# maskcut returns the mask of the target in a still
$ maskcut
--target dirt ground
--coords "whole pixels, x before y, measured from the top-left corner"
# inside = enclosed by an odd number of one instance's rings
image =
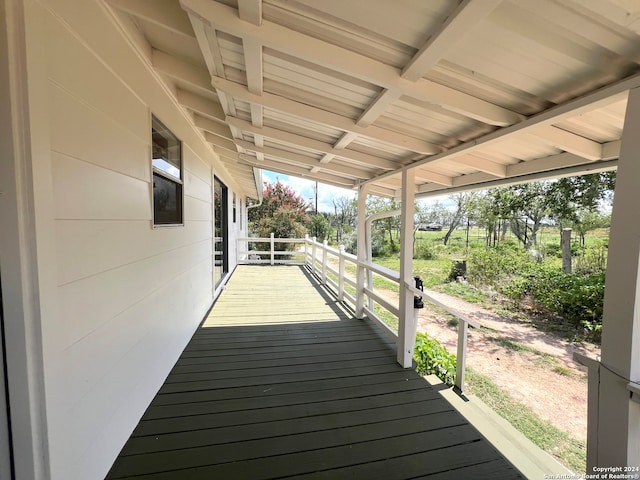
[[[593,358],[600,358],[600,348],[594,344],[569,342],[551,333],[533,328],[532,324],[515,318],[508,318],[456,297],[431,290],[424,291],[442,303],[466,316],[479,322],[483,329],[470,328],[467,347],[467,366],[488,377],[513,398],[527,405],[542,418],[579,440],[586,442],[587,420],[587,373],[585,368],[573,360],[573,353],[578,352]],[[425,301],[425,308],[421,310],[418,323],[418,332],[426,333],[435,338],[455,355],[457,347],[457,326],[448,325],[448,318],[436,312]],[[398,305],[398,293],[390,291],[378,291],[393,303]],[[516,350],[503,347],[505,340],[526,346],[526,350]]]
[[[576,351],[592,357],[599,356],[599,347],[585,343],[572,343],[545,332],[535,329],[529,324],[516,319],[506,318],[450,295],[433,291],[427,291],[432,297],[481,324],[483,329],[469,328],[467,366],[489,377],[513,398],[527,405],[541,417],[580,440],[586,440],[587,402],[587,370],[572,359]],[[425,301],[425,307],[419,315],[418,331],[429,334],[448,348],[450,352],[455,353],[457,344],[457,327],[448,325],[447,319],[433,312]],[[530,347],[520,351],[500,346],[498,338]]]

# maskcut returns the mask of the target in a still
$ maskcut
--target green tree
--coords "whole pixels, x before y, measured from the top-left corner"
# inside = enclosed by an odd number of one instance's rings
[[[611,217],[609,214],[605,214],[595,210],[591,210],[584,208],[579,208],[575,213],[574,219],[571,223],[572,228],[577,232],[580,238],[581,244],[583,247],[585,244],[585,237],[588,232],[597,228],[601,228],[610,225]]]
[[[352,232],[356,227],[357,201],[354,199],[347,197],[341,197],[333,200],[334,210],[333,223],[336,228],[336,243],[341,242],[344,234]]]
[[[309,219],[307,212],[309,205],[305,203],[301,196],[288,186],[278,181],[274,184],[267,183],[263,192],[263,200],[261,205],[248,211],[248,216],[249,222],[256,222],[263,218],[273,216],[278,209],[285,209],[291,211],[293,220],[299,223],[304,224],[308,223]]]
[[[446,246],[454,230],[459,226],[469,213],[474,203],[474,200],[477,194],[473,192],[469,193],[460,193],[452,195],[449,198],[454,204],[452,209],[445,209],[444,223],[447,227],[447,231],[443,239],[443,242]]]
[[[506,187],[507,193],[507,204],[510,216],[509,220],[511,230],[522,243],[526,250],[537,244],[537,233],[542,224],[543,220],[550,215],[551,211],[550,182],[534,182]]]
[[[581,211],[597,211],[603,201],[612,201],[615,186],[616,172],[604,172],[593,174],[563,178],[550,183],[548,194],[551,214],[556,220],[574,222]]]
[[[500,209],[498,206],[497,199],[493,196],[499,191],[496,189],[490,191],[478,193],[473,200],[470,210],[469,215],[479,227],[483,227],[486,233],[485,240],[487,246],[491,245],[495,246],[498,240],[498,235],[501,225],[502,217]]]
[[[312,237],[316,237],[317,241],[323,241],[328,238],[329,234],[329,223],[328,214],[320,212],[322,213],[311,214],[308,228],[309,233]]]
[[[400,216],[391,216],[374,221],[374,227],[383,232],[384,237],[388,236],[388,243],[391,253],[396,253],[399,249],[394,240],[393,232],[399,230],[400,226]],[[366,204],[366,210],[367,216],[376,213],[397,210],[400,208],[399,203],[393,199],[389,199],[375,196],[368,196]],[[382,245],[381,247],[377,250],[383,250]],[[376,250],[375,245],[373,250]]]
[[[306,226],[310,220],[306,212],[308,206],[300,196],[289,187],[278,181],[274,184],[267,184],[264,189],[262,205],[249,210],[249,218],[251,230],[259,237],[269,237],[272,232],[276,238],[300,238],[306,233]],[[275,248],[279,250],[287,250],[296,248],[294,244],[284,243],[276,243]]]
[[[271,217],[264,217],[259,220],[255,226],[258,236],[263,237],[269,237],[272,232],[275,238],[303,238],[307,230],[305,226],[296,220],[297,214],[292,210],[284,208],[278,208]],[[275,243],[274,249],[280,251],[296,249],[296,244],[288,243]]]

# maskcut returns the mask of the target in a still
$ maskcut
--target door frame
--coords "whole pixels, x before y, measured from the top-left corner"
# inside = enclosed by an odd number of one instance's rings
[[[2,372],[3,385],[7,385],[8,400],[1,400],[0,407],[7,401],[9,414],[4,434],[6,439],[11,425],[11,447],[2,460],[8,457],[13,466],[13,477],[27,480],[49,478],[49,473],[44,378],[44,354],[42,344],[41,311],[36,229],[36,185],[47,173],[33,169],[33,159],[50,150],[48,139],[48,125],[44,123],[46,108],[47,77],[44,73],[46,61],[42,8],[33,2],[17,2],[13,0],[0,0],[0,58],[6,58],[8,62],[0,62],[0,141],[2,149],[0,156],[0,247],[0,273],[2,280],[4,342],[2,350],[7,366]]]
[[[216,249],[215,245],[216,231],[215,225],[217,218],[218,210],[215,205],[216,182],[221,186],[220,202],[220,221],[221,229],[220,234],[222,248],[221,269],[220,279],[216,279],[214,274],[214,291],[218,291],[224,283],[229,273],[229,190],[225,183],[218,177],[214,175],[213,184],[214,199],[213,197],[214,206],[213,210],[214,214],[213,220],[214,224],[213,232],[214,238],[213,244],[214,256],[213,260],[215,273],[215,253]]]
[[[2,297],[2,282],[0,273],[0,478],[15,479],[15,473],[12,434],[11,429],[8,382],[7,372],[5,332]]]

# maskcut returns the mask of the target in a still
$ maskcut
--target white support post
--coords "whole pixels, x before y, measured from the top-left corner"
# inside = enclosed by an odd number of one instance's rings
[[[338,290],[338,297],[340,302],[344,301],[344,286],[345,264],[345,260],[344,256],[345,252],[345,248],[344,245],[339,245],[339,267]]]
[[[357,261],[358,259],[357,272],[356,311],[356,317],[360,319],[364,318],[364,298],[365,270],[361,262],[367,261],[366,255],[367,250],[366,243],[366,201],[369,188],[369,184],[358,186],[357,209]]]
[[[587,445],[592,454],[588,458],[597,458],[595,465],[589,462],[586,473],[591,475],[593,467],[620,467],[627,466],[640,467],[640,404],[632,399],[638,395],[630,391],[629,384],[640,385],[640,223],[638,219],[640,162],[640,87],[629,92],[618,167],[609,244],[609,251],[605,291],[599,391],[599,408],[597,425],[587,425],[590,432],[597,431],[596,454],[592,453],[594,445]]]
[[[274,233],[271,233],[270,236],[270,265],[274,266]]]
[[[326,286],[327,280],[327,255],[328,241],[324,239],[323,243],[322,258],[322,270],[321,283]]]
[[[412,367],[414,349],[417,324],[417,320],[414,314],[414,293],[407,288],[406,282],[413,282],[413,236],[415,201],[415,173],[414,169],[403,170],[402,180],[401,225],[400,274],[400,289],[399,306],[400,314],[398,330],[397,353],[397,361],[405,368]]]

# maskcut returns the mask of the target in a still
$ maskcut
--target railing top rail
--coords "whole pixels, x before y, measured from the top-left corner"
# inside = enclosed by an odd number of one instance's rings
[[[353,263],[357,263],[357,256],[349,253],[347,252],[343,252],[342,255],[343,257]]]
[[[424,299],[443,309],[449,313],[453,315],[460,320],[475,328],[480,328],[481,324],[474,320],[469,318],[437,300],[423,291],[416,288],[412,283],[405,281],[406,287],[416,295],[420,296]]]
[[[600,366],[600,362],[595,358],[583,354],[578,352],[573,352],[573,359],[580,364],[586,367],[591,368],[597,368]]]
[[[285,238],[273,237],[274,242],[287,243],[303,243],[307,240],[304,238]],[[263,242],[270,242],[272,237],[241,237],[236,240],[240,241]]]
[[[384,277],[399,283],[400,279],[400,273],[392,269],[374,263],[369,261],[362,261],[357,263],[358,264]]]

